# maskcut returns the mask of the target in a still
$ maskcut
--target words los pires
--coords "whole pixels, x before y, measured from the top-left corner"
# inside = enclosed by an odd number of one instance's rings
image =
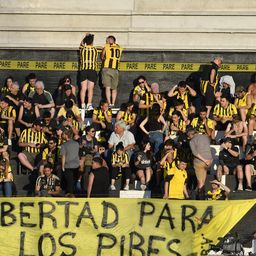
[[[101,223],[97,223],[89,201],[82,202],[70,201],[53,201],[38,201],[38,207],[37,216],[31,216],[31,209],[37,207],[34,202],[21,202],[17,205],[10,202],[0,202],[1,209],[0,228],[9,227],[18,225],[23,228],[42,229],[46,221],[51,223],[53,229],[69,228],[71,219],[70,215],[71,207],[79,207],[80,210],[75,219],[75,227],[78,229],[83,221],[91,222],[92,227],[96,230],[100,227],[109,230],[116,228],[119,224],[119,215],[118,206],[110,202],[102,201],[102,212]],[[127,255],[127,249],[124,245],[128,246],[129,255],[134,255],[135,251],[141,255],[160,255],[160,251],[154,243],[154,241],[165,243],[165,247],[167,255],[182,255],[171,247],[175,244],[175,249],[181,241],[180,239],[170,239],[170,233],[166,236],[150,235],[146,232],[142,234],[135,231],[125,235],[118,235],[118,237],[112,232],[97,233],[97,256],[101,255],[108,250],[116,249],[117,245],[121,256]],[[194,233],[204,225],[209,223],[213,216],[213,206],[206,207],[200,219],[200,222],[196,221],[198,212],[197,208],[194,205],[184,204],[180,206],[180,218],[174,218],[168,203],[163,204],[161,212],[156,217],[156,206],[153,202],[145,201],[138,202],[139,208],[138,223],[135,223],[138,227],[147,229],[144,223],[146,218],[155,217],[154,229],[164,225],[165,229],[175,230],[175,223],[180,222],[179,226],[182,232]],[[38,250],[35,255],[44,255],[43,250],[43,244],[45,240],[51,243],[51,253],[48,255],[55,255],[58,245],[65,251],[60,255],[77,255],[77,248],[75,243],[67,243],[65,239],[69,238],[75,241],[76,232],[64,232],[57,238],[52,233],[42,233],[38,240]],[[26,242],[26,231],[20,231],[20,242],[19,255],[24,256],[28,255],[32,256],[31,252],[27,252],[25,246]],[[61,206],[63,210],[63,218],[58,218],[55,215],[57,208],[59,211]],[[60,219],[65,222],[62,228],[59,223]],[[33,219],[38,221],[38,223],[31,223]],[[134,230],[134,225],[132,224],[131,230]],[[74,218],[74,214],[72,214],[72,221]],[[126,222],[130,223],[128,217]]]

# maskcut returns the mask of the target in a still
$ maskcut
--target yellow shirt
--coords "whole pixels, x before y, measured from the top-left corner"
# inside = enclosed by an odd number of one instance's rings
[[[111,44],[106,44],[105,47],[106,54],[103,67],[106,68],[118,69],[120,60],[121,58],[122,50],[123,50],[118,44],[114,44],[110,45]]]
[[[172,175],[174,175],[173,176],[169,183],[169,193],[168,198],[180,199],[184,199],[184,186],[186,182],[187,178],[187,174],[186,170],[182,170],[177,168],[178,167],[173,167],[167,171],[167,176]]]
[[[62,116],[66,117],[66,112],[68,111],[64,108],[66,107],[61,107],[58,113],[57,117],[61,117]],[[80,111],[78,107],[75,105],[73,105],[72,109],[71,109],[75,116],[79,116],[80,115]]]
[[[196,129],[199,133],[204,134],[206,134],[206,129],[204,124],[202,123],[204,122],[199,122],[199,117],[195,118],[194,117],[191,123],[191,126]],[[213,129],[214,124],[213,120],[209,119],[207,119],[207,124],[210,129]]]

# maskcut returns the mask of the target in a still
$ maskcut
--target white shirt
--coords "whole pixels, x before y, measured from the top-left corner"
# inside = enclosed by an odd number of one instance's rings
[[[114,132],[113,131],[110,137],[108,142],[109,144],[114,146],[114,151],[116,146],[119,142],[122,142],[124,147],[124,148],[128,146],[128,145],[135,144],[135,139],[133,134],[129,131],[125,130],[123,135],[121,137],[117,134]]]

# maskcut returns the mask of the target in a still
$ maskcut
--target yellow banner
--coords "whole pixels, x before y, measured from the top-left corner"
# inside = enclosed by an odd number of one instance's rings
[[[185,256],[194,255],[207,255],[210,243],[216,243],[218,237],[223,236],[241,219],[256,202],[256,200],[226,201],[217,202],[197,201],[174,201],[151,199],[106,199],[32,198],[14,198],[10,200],[1,199],[0,237],[1,241],[0,255],[63,255],[94,256],[159,255],[180,255]]]
[[[46,71],[78,71],[78,61],[59,61],[21,60],[0,60],[0,70],[23,70]],[[206,65],[206,63],[178,63],[166,62],[162,63],[156,62],[120,62],[120,71],[124,71],[153,72],[196,72],[201,69],[202,65]],[[256,72],[256,64],[223,64],[220,70],[222,72]],[[97,70],[99,71],[101,66],[101,62],[97,62]]]

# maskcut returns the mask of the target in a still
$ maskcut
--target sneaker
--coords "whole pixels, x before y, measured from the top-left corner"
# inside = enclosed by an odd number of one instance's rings
[[[125,185],[124,190],[127,191],[129,190],[129,185]]]
[[[93,104],[87,104],[86,109],[87,107],[87,111],[90,111],[94,109],[92,105]]]
[[[85,104],[81,104],[81,109],[86,109],[86,105]]]
[[[115,185],[111,185],[110,188],[111,191],[115,191],[116,189]]]
[[[109,108],[112,109],[115,107],[114,104],[109,104]]]
[[[237,190],[238,191],[243,191],[243,185],[241,184],[239,184]]]
[[[145,191],[147,187],[145,184],[141,184],[140,186],[141,190]]]
[[[252,191],[252,188],[249,186],[247,186],[245,190],[248,191]]]
[[[8,139],[8,146],[11,146],[12,144],[12,140],[10,139]]]

